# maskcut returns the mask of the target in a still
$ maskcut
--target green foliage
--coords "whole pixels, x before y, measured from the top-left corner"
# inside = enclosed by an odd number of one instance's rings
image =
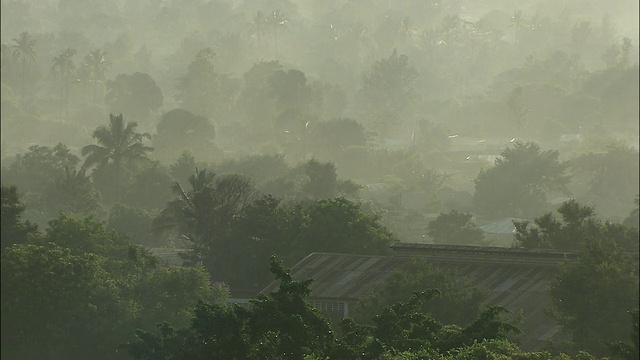
[[[281,284],[276,292],[260,295],[247,306],[236,305],[231,307],[198,303],[189,327],[177,329],[167,322],[159,323],[155,332],[137,330],[134,338],[121,346],[135,359],[208,359],[212,357],[228,359],[302,359],[311,360],[328,359],[339,360],[366,359],[411,360],[426,359],[449,360],[481,359],[500,360],[514,359],[527,360],[596,360],[594,356],[581,351],[574,358],[563,353],[554,355],[548,352],[525,352],[507,339],[513,333],[521,333],[503,315],[509,311],[502,307],[488,307],[466,326],[446,325],[434,319],[430,313],[423,311],[423,304],[441,295],[439,290],[415,292],[409,301],[396,303],[376,313],[370,325],[361,324],[348,317],[340,323],[341,331],[337,338],[330,328],[328,321],[306,303],[310,291],[309,286],[312,280],[295,281],[288,270],[272,257],[271,272]]]
[[[108,163],[120,164],[124,161],[139,161],[146,158],[152,149],[142,144],[143,139],[150,139],[150,135],[146,133],[136,133],[137,123],[133,122],[124,123],[123,114],[115,115],[110,113],[110,121],[108,126],[100,126],[92,133],[99,145],[88,145],[82,148],[82,154],[87,157],[84,163],[84,167],[89,167],[97,164],[104,165]]]
[[[294,281],[289,271],[273,258],[270,269],[281,284],[277,292],[260,296],[247,307],[237,305],[232,308],[199,304],[189,328],[175,331],[172,326],[165,323],[160,326],[161,335],[140,331],[136,332],[136,338],[123,346],[136,359],[201,359],[208,358],[212,355],[228,359],[301,359],[306,355],[315,354],[321,356],[327,354],[333,340],[333,335],[327,320],[305,302],[309,292],[310,281]]]
[[[83,166],[87,168],[96,165],[103,169],[112,163],[115,177],[115,187],[117,196],[117,200],[120,200],[121,190],[121,178],[120,174],[123,166],[127,164],[143,162],[149,160],[148,155],[153,149],[141,143],[145,139],[151,139],[148,133],[136,133],[137,123],[133,122],[124,123],[122,114],[116,115],[110,114],[110,121],[108,126],[100,126],[96,128],[93,134],[94,139],[98,142],[98,145],[93,144],[87,145],[82,148],[82,155],[87,157],[86,158]]]
[[[632,324],[632,330],[630,338],[631,340],[631,344],[623,341],[620,341],[616,343],[608,343],[607,345],[610,350],[612,354],[618,358],[626,360],[634,360],[638,358],[640,354],[639,319],[639,311],[637,307],[630,312],[630,316]]]
[[[216,56],[215,52],[210,48],[204,48],[196,55],[189,65],[186,73],[180,76],[177,83],[177,88],[179,92],[177,97],[184,109],[199,115],[206,117],[210,117],[214,115],[214,109],[217,104],[213,100],[220,96],[220,83],[213,62]],[[201,135],[206,136],[206,134]]]
[[[637,252],[638,240],[638,228],[628,228],[620,224],[603,222],[595,218],[595,212],[593,208],[581,204],[574,200],[569,200],[561,205],[558,210],[562,217],[562,221],[556,218],[550,212],[534,220],[536,227],[529,227],[529,221],[514,222],[516,229],[515,238],[518,245],[527,248],[551,248],[561,250],[577,250],[583,248],[584,244],[592,239],[602,239],[614,242],[622,251]]]
[[[412,134],[412,139],[418,148],[427,153],[431,154],[436,153],[440,154],[450,150],[451,141],[448,135],[451,133],[443,125],[427,119],[421,119],[416,122],[415,130]]]
[[[111,258],[126,257],[129,247],[129,245],[124,236],[105,229],[103,224],[97,221],[91,216],[77,219],[71,216],[62,213],[60,216],[49,221],[49,226],[46,230],[46,236],[37,241],[42,245],[51,242],[64,248],[71,249],[76,254],[90,253]]]
[[[166,240],[159,236],[155,236],[151,234],[151,224],[154,218],[154,214],[146,210],[122,204],[116,204],[110,211],[107,222],[107,228],[128,236],[132,243],[142,245],[146,247],[160,247]]]
[[[153,114],[162,107],[164,98],[162,91],[151,77],[145,73],[137,72],[132,74],[120,74],[116,76],[115,80],[111,80],[106,83],[108,91],[105,97],[105,102],[109,105],[111,113],[125,113],[129,117],[142,121],[150,119]]]
[[[117,358],[117,345],[125,341],[135,328],[149,329],[161,319],[168,319],[178,324],[186,324],[198,300],[219,303],[227,297],[226,288],[212,286],[208,274],[201,268],[183,268],[159,266],[160,261],[138,246],[132,245],[117,233],[105,230],[103,225],[90,218],[75,219],[62,215],[49,223],[50,227],[44,235],[31,237],[26,244],[12,246],[2,256],[2,356],[17,359],[46,358],[80,359],[84,358],[107,359]]]
[[[321,199],[310,205],[306,211],[308,220],[301,232],[299,245],[303,252],[328,252],[366,254],[385,254],[389,252],[389,245],[397,240],[395,236],[380,224],[380,219],[377,215],[364,213],[361,209],[361,205],[350,201],[344,198],[335,198],[333,199]]]
[[[305,75],[301,70],[292,69],[286,71],[280,69],[274,72],[269,78],[268,83],[271,91],[269,95],[274,97],[276,102],[276,111],[281,114],[291,110],[298,111],[305,110],[311,99],[312,92],[307,85],[307,80]]]
[[[27,241],[29,234],[35,234],[38,227],[28,221],[22,221],[22,215],[24,211],[24,207],[21,202],[17,190],[16,186],[7,186],[1,185],[1,206],[0,227],[1,253],[5,253],[5,249],[15,244],[23,243]]]
[[[513,325],[505,321],[505,318],[501,317],[501,314],[510,312],[506,308],[499,306],[490,306],[482,311],[478,317],[462,331],[461,335],[463,336],[465,345],[469,345],[472,342],[482,341],[488,339],[493,339],[506,340],[510,333],[519,334],[523,332]]]
[[[21,64],[22,86],[22,96],[26,98],[27,83],[26,85],[27,77],[27,63],[35,61],[36,57],[35,47],[37,42],[28,32],[25,31],[20,33],[19,37],[13,39],[14,44],[11,47],[13,51],[12,53],[14,62]]]
[[[364,126],[355,120],[350,118],[340,118],[312,124],[310,124],[310,131],[312,135],[309,140],[309,150],[313,155],[322,159],[333,159],[345,149],[354,146],[365,146],[367,142],[367,135]]]
[[[163,208],[172,198],[171,186],[172,180],[166,167],[157,162],[147,164],[135,174],[130,185],[126,189],[126,195],[122,201],[127,204],[151,211]]]
[[[628,200],[637,193],[640,186],[639,167],[639,152],[632,147],[628,147],[621,144],[609,145],[605,152],[590,152],[576,157],[570,161],[571,168],[575,174],[574,177],[587,185],[581,192],[585,194],[579,194],[581,199],[588,202],[602,213],[606,214],[619,212],[620,207],[630,209]]]
[[[410,103],[415,95],[414,84],[418,71],[414,67],[410,65],[408,56],[404,55],[399,55],[395,48],[388,58],[378,60],[373,66],[371,72],[363,77],[363,86],[361,90],[364,100],[364,108],[375,118],[374,123],[377,128],[382,131],[389,130],[390,123],[395,121],[397,126],[397,117],[400,116]]]
[[[280,154],[274,154],[272,155],[251,155],[237,160],[233,159],[227,160],[222,163],[218,166],[218,171],[221,173],[235,173],[247,175],[253,179],[257,184],[261,184],[269,180],[276,179],[291,170],[285,161],[284,156]]]
[[[169,167],[171,177],[183,187],[187,185],[188,179],[196,168],[197,168],[195,158],[192,153],[188,151],[184,151]]]
[[[608,123],[607,121],[608,128],[613,126],[628,129],[627,131],[637,131],[638,127],[637,123],[631,120],[637,118],[640,110],[638,108],[640,90],[633,81],[628,80],[638,78],[640,69],[637,63],[627,68],[617,67],[610,68],[594,73],[584,81],[583,92],[601,99],[601,113],[607,114]]]
[[[234,240],[234,245],[227,258],[235,264],[235,271],[225,280],[235,288],[259,289],[270,283],[272,277],[268,269],[271,254],[277,254],[291,265],[308,254],[308,248],[303,247],[298,244],[298,238],[307,221],[307,214],[301,206],[286,205],[280,200],[268,195],[257,199],[244,208],[233,227],[231,236]]]
[[[317,199],[334,197],[338,195],[345,196],[354,196],[359,189],[358,185],[348,180],[338,180],[335,165],[331,162],[322,163],[314,159],[310,159],[304,166],[305,173],[308,177],[308,182],[303,183],[302,191],[309,196]]]
[[[270,94],[269,82],[272,75],[281,70],[282,68],[278,61],[263,62],[255,63],[244,75],[244,86],[238,100],[238,106],[245,114],[248,121],[256,126],[258,131],[263,131],[270,128],[269,118],[265,118],[265,114],[276,114],[274,98]]]
[[[52,244],[42,246],[34,245],[14,246],[2,256],[2,356],[18,359],[41,358],[57,358],[78,359],[87,357],[108,359],[115,356],[115,344],[124,339],[115,331],[121,330],[120,321],[128,317],[126,305],[118,297],[115,283],[100,265],[100,258],[94,254],[73,254],[71,250]]]
[[[28,153],[16,155],[15,159],[9,166],[7,170],[6,177],[3,181],[8,184],[19,185],[23,192],[40,192],[53,181],[64,178],[66,169],[75,169],[79,162],[79,158],[71,152],[69,148],[60,142],[54,147],[40,146],[36,145],[30,146]]]
[[[90,176],[85,175],[85,168],[78,170],[66,168],[64,178],[56,180],[51,193],[47,194],[46,202],[52,204],[58,204],[59,211],[78,214],[91,214],[100,215],[104,212],[100,202],[101,196],[94,186]]]
[[[193,264],[201,261],[213,277],[217,280],[225,280],[232,271],[232,264],[229,260],[228,256],[233,246],[233,242],[230,236],[234,220],[241,212],[243,208],[253,200],[254,192],[253,184],[248,178],[238,175],[217,176],[202,169],[196,173],[189,178],[191,190],[185,191],[177,182],[173,189],[178,198],[168,203],[166,207],[154,221],[152,226],[155,232],[169,231],[188,241],[191,247],[190,260]]]
[[[341,359],[373,359],[384,358],[393,354],[403,354],[409,358],[418,354],[430,358],[437,358],[453,350],[468,347],[479,341],[494,340],[505,340],[510,333],[520,333],[520,330],[508,322],[501,314],[508,311],[501,307],[490,307],[481,312],[477,318],[464,328],[456,325],[446,325],[434,319],[430,313],[423,311],[425,301],[429,301],[440,294],[439,290],[435,289],[427,292],[415,292],[408,302],[399,302],[385,308],[373,317],[373,325],[361,325],[350,319],[345,319],[341,324],[343,335],[338,341],[330,358]]]
[[[440,244],[477,245],[482,245],[485,240],[483,231],[475,225],[472,214],[466,213],[460,213],[453,209],[450,213],[446,214],[442,213],[434,220],[429,223],[428,229],[428,233],[435,243]]]
[[[332,83],[321,81],[313,81],[308,85],[310,89],[312,98],[309,106],[311,115],[319,119],[336,119],[341,117],[348,105],[348,100],[345,91],[339,86]]]
[[[369,293],[359,300],[353,311],[354,318],[360,322],[367,323],[370,314],[380,313],[383,308],[399,302],[409,297],[412,293],[422,291],[426,289],[440,289],[441,295],[424,302],[421,308],[422,312],[431,314],[437,320],[447,324],[451,323],[463,326],[480,313],[481,302],[486,295],[486,290],[473,287],[465,281],[459,278],[455,272],[437,267],[420,258],[414,258],[396,272],[392,274],[382,287],[374,292]]]
[[[265,271],[269,254],[279,254],[288,264],[293,264],[312,252],[329,252],[364,254],[385,254],[389,252],[389,245],[397,240],[390,232],[381,225],[379,217],[364,212],[360,205],[343,198],[317,200],[305,206],[285,203],[271,196],[265,196],[246,205],[230,225],[229,241],[233,243],[226,252],[226,256],[220,260],[232,264],[235,271],[228,273],[224,280],[234,287],[245,288],[259,288],[268,284],[268,275]]]
[[[478,359],[489,360],[509,360],[513,359],[518,360],[571,360],[571,357],[563,353],[557,355],[553,355],[547,351],[535,352],[527,352],[523,351],[515,344],[505,340],[499,339],[490,339],[492,340],[477,341],[469,346],[456,349],[446,356],[441,359],[446,360],[474,360]],[[579,360],[596,360],[597,358],[587,353],[580,352],[574,359]]]
[[[213,140],[215,137],[215,128],[206,117],[197,115],[189,111],[181,109],[174,109],[164,114],[161,118],[157,126],[157,135],[153,138],[153,143],[155,150],[155,155],[162,160],[166,160],[175,156],[175,154],[187,151],[198,156],[206,159],[211,158],[211,154],[216,150]]]
[[[566,186],[571,178],[565,174],[568,164],[559,161],[559,153],[553,150],[541,151],[539,144],[528,142],[516,142],[513,148],[507,148],[501,154],[501,158],[496,159],[494,167],[487,170],[481,170],[475,181],[475,195],[474,202],[478,212],[489,218],[512,217],[528,217],[546,210],[546,193],[551,190],[559,190],[566,191]]]
[[[258,179],[264,179],[260,185],[262,192],[286,199],[294,199],[300,201],[304,201],[341,196],[352,198],[357,196],[361,186],[352,181],[338,178],[336,166],[333,162],[322,162],[314,158],[304,162],[293,168],[289,168],[284,162],[284,158],[278,154],[273,157],[266,156],[260,157],[253,156],[237,163],[233,168],[237,169],[242,173],[257,173]],[[253,170],[248,170],[247,166],[255,164]],[[268,172],[264,168],[271,165]],[[267,179],[263,178],[267,174],[271,176]],[[231,161],[226,164],[232,165]],[[275,171],[280,169],[279,174]]]
[[[619,325],[628,322],[628,311],[637,307],[639,287],[637,259],[623,253],[621,247],[611,239],[594,237],[585,242],[577,261],[565,261],[559,268],[558,276],[550,283],[549,292],[553,303],[552,314],[566,332],[572,334],[575,348],[586,350],[595,354],[607,354],[605,342],[622,341],[628,339],[628,328]]]
[[[245,177],[235,174],[220,176],[201,170],[190,178],[191,189],[186,191],[177,183],[174,189],[178,198],[170,203],[153,222],[154,231],[169,231],[175,236],[188,241],[190,248],[189,261],[194,264],[202,261],[215,280],[224,281],[235,287],[257,287],[265,281],[265,273],[261,268],[271,254],[278,253],[288,261],[296,261],[314,251],[335,251],[345,253],[383,254],[389,251],[388,246],[397,239],[380,224],[380,219],[377,215],[367,214],[362,211],[361,205],[342,198],[309,201],[307,206],[283,204],[272,196],[256,199],[252,183]],[[330,180],[335,181],[335,174]]]
[[[425,300],[440,294],[438,290],[427,292],[415,293],[408,303],[397,303],[383,309],[382,313],[378,314],[373,318],[374,328],[373,334],[378,341],[382,344],[382,348],[395,349],[400,351],[415,350],[425,350],[436,346],[437,334],[442,328],[443,324],[433,319],[429,313],[423,313],[419,310]]]
[[[203,301],[211,304],[222,305],[228,294],[228,289],[220,284],[211,285],[211,278],[203,267],[190,267],[164,266],[156,269],[135,274],[134,277],[123,283],[123,294],[134,306],[135,315],[134,326],[147,329],[162,321],[167,321],[178,326],[187,326],[197,303]]]
[[[628,217],[624,220],[623,225],[632,228],[640,228],[640,204],[639,195],[636,195],[634,202],[636,206],[630,213]]]
[[[27,216],[43,224],[60,211],[89,214],[89,213],[100,214],[102,211],[99,194],[94,187],[92,182],[83,169],[76,170],[79,159],[68,147],[60,143],[54,147],[39,146],[35,145],[30,147],[28,152],[24,154],[18,154],[7,170],[3,177],[3,183],[19,185],[24,197],[27,208]]]

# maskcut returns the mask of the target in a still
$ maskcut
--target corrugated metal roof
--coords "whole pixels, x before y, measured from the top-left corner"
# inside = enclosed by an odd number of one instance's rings
[[[525,350],[539,350],[547,338],[559,335],[557,325],[544,313],[544,309],[550,307],[551,303],[546,291],[547,283],[555,276],[557,269],[555,265],[566,257],[572,257],[573,253],[567,254],[549,250],[535,250],[432,245],[428,244],[394,244],[394,251],[403,246],[405,251],[411,248],[418,249],[415,255],[424,257],[437,266],[457,272],[461,278],[467,278],[473,285],[486,288],[489,292],[484,302],[488,305],[501,305],[515,312],[521,312],[524,319],[520,327],[524,332],[519,345]],[[312,279],[310,300],[342,300],[355,303],[357,299],[371,289],[376,289],[383,285],[390,275],[409,260],[410,256],[371,256],[319,253],[313,253],[302,260],[291,269],[293,276],[298,279]],[[261,292],[266,293],[278,289],[275,282]]]
[[[515,230],[515,226],[513,225],[513,221],[525,221],[525,219],[513,218],[507,218],[488,224],[478,227],[486,233],[491,234],[512,234]]]
[[[318,299],[346,300],[354,303],[370,289],[384,283],[400,265],[405,264],[408,260],[407,258],[382,256],[347,255],[341,254],[319,253],[312,253],[291,268],[293,276],[297,279],[315,279],[311,286],[311,298]],[[267,293],[277,290],[278,285],[276,281],[260,292]]]

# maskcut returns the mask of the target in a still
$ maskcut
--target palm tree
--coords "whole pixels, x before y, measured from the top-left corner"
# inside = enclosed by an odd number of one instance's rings
[[[69,115],[68,110],[68,98],[70,79],[71,77],[77,70],[73,62],[72,58],[76,53],[76,49],[68,48],[60,52],[60,56],[54,57],[53,62],[52,69],[54,76],[59,75],[61,76],[61,100],[64,96],[65,112],[67,116]]]
[[[96,93],[96,89],[98,88],[98,84],[102,84],[101,89],[104,89],[104,85],[106,78],[106,74],[111,64],[107,59],[106,52],[102,51],[99,49],[95,49],[90,52],[85,58],[85,64],[87,65],[89,73],[89,81],[93,83],[93,102],[95,105]]]
[[[269,21],[270,25],[273,27],[273,31],[275,43],[275,58],[277,61],[278,55],[278,27],[284,27],[288,21],[280,11],[281,10],[274,10]]]
[[[30,36],[28,32],[22,32],[16,40],[14,37],[13,54],[14,60],[21,63],[22,67],[22,93],[23,97],[26,96],[26,74],[27,60],[31,61],[35,61],[36,54],[34,49],[37,42]]]
[[[172,188],[178,199],[168,203],[166,207],[152,223],[152,232],[157,233],[165,231],[171,231],[190,243],[191,248],[188,257],[193,264],[199,263],[205,266],[216,280],[225,280],[232,270],[232,266],[229,262],[227,257],[233,246],[233,239],[230,235],[231,228],[246,206],[253,201],[255,193],[254,185],[250,179],[242,175],[234,174],[218,177],[214,174],[203,170],[196,169],[196,173],[190,176],[189,181],[191,189],[186,191],[176,182]]]
[[[518,46],[519,40],[519,32],[525,21],[525,18],[521,10],[516,10],[513,15],[511,19],[511,26],[513,26],[515,30],[515,48],[519,47]]]
[[[13,56],[11,52],[11,46],[3,43],[0,48],[0,77],[3,83],[10,83],[9,78],[13,79]]]
[[[176,232],[181,238],[188,241],[192,246],[188,260],[193,264],[201,263],[202,258],[210,242],[208,238],[214,233],[211,220],[215,202],[213,197],[215,184],[214,182],[216,174],[208,173],[206,169],[200,170],[196,168],[196,172],[189,177],[188,181],[191,187],[191,191],[185,191],[181,185],[176,181],[172,187],[173,192],[177,195],[177,199],[168,203],[166,208],[152,222],[152,233],[159,233],[170,231]]]
[[[101,166],[105,166],[111,163],[114,167],[115,171],[117,196],[118,202],[120,199],[120,172],[123,161],[135,162],[146,161],[150,161],[148,156],[153,149],[143,144],[142,140],[151,138],[148,133],[136,133],[137,122],[128,122],[125,126],[122,114],[116,115],[110,114],[110,122],[108,126],[100,126],[94,131],[93,136],[97,141],[99,145],[92,144],[82,148],[82,155],[87,157],[83,166],[87,168],[97,164]]]
[[[265,17],[264,12],[259,11],[254,14],[254,18],[251,22],[251,27],[250,32],[256,35],[258,43],[258,52],[259,60],[262,60],[261,47],[261,42],[262,36],[268,29],[268,23],[269,19]]]

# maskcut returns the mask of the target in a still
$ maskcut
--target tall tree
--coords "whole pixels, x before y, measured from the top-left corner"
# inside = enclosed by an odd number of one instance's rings
[[[251,22],[250,31],[249,29],[251,35],[255,35],[257,39],[258,47],[258,57],[259,61],[262,61],[262,40],[263,36],[269,29],[269,19],[261,10],[255,13],[253,18]]]
[[[199,301],[223,303],[226,291],[212,284],[204,269],[167,266],[160,266],[160,261],[140,246],[132,245],[125,236],[105,229],[104,225],[91,217],[76,219],[62,215],[50,222],[45,234],[31,237],[27,244],[15,245],[2,254],[1,271],[2,358],[21,359],[47,358],[54,359],[117,359],[122,357],[117,348],[136,328],[149,329],[163,319],[184,326],[188,324],[192,310]]]
[[[13,56],[15,61],[21,63],[22,69],[22,96],[25,97],[26,95],[26,83],[27,61],[35,61],[36,54],[35,49],[36,41],[32,38],[28,32],[22,32],[19,37],[13,39],[14,43],[13,48]]]
[[[0,248],[0,252],[4,253],[5,249],[16,243],[21,243],[25,242],[29,233],[36,233],[37,227],[28,221],[22,221],[22,214],[25,208],[22,204],[16,186],[7,186],[1,185],[1,206]]]
[[[106,52],[99,49],[94,49],[86,56],[84,60],[89,72],[89,80],[93,85],[93,104],[96,104],[96,96],[99,95],[103,100],[104,94],[104,86],[106,79],[106,74],[112,63],[107,58]],[[98,89],[102,90],[98,94]]]
[[[18,185],[26,208],[25,217],[43,226],[61,210],[69,210],[67,201],[73,198],[80,199],[91,192],[78,191],[73,182],[68,181],[69,171],[74,172],[80,160],[68,147],[61,143],[53,147],[35,145],[30,147],[28,152],[16,155],[15,159],[8,167],[8,171],[3,171],[2,178],[4,184]],[[64,194],[63,188],[68,190],[71,197],[67,198]],[[87,183],[83,190],[90,190],[92,185]],[[73,188],[67,188],[70,184]]]
[[[593,238],[606,238],[612,241],[623,251],[635,252],[638,248],[638,228],[629,228],[621,224],[604,222],[596,218],[594,209],[588,206],[583,205],[574,200],[570,200],[563,203],[557,210],[562,218],[562,222],[549,213],[535,219],[535,227],[529,227],[529,221],[514,222],[516,230],[515,237],[517,245],[527,248],[550,248],[562,250],[580,250]]]
[[[69,116],[68,106],[69,86],[71,82],[71,78],[77,69],[72,59],[76,53],[76,49],[68,48],[60,52],[59,56],[54,57],[53,61],[52,70],[55,76],[60,76],[61,86],[61,101],[64,101],[65,107],[65,112],[66,116]]]
[[[135,131],[137,126],[137,122],[129,122],[125,125],[122,114],[116,115],[110,114],[110,122],[108,126],[100,126],[94,131],[93,136],[97,141],[98,145],[93,144],[82,147],[82,156],[87,156],[83,166],[87,168],[97,164],[104,166],[110,163],[114,165],[116,176],[116,187],[118,200],[120,200],[120,171],[124,161],[134,162],[145,161],[149,160],[148,156],[153,149],[143,144],[143,139],[149,139],[152,137],[147,133],[138,133]]]
[[[551,314],[561,326],[563,331],[572,334],[575,350],[586,350],[597,355],[603,355],[608,352],[606,342],[626,341],[629,335],[628,327],[623,325],[628,323],[628,312],[637,307],[639,289],[637,252],[635,257],[623,253],[621,248],[609,237],[595,235],[586,242],[576,261],[566,261],[560,265],[558,275],[549,285],[549,292],[552,302]]]
[[[131,74],[118,74],[115,79],[106,83],[108,90],[104,100],[110,107],[112,113],[125,113],[139,121],[149,121],[158,110],[162,107],[164,99],[162,91],[151,76],[145,73],[138,72]]]
[[[236,175],[217,176],[205,170],[197,170],[189,179],[191,189],[185,191],[179,183],[175,183],[173,189],[178,198],[168,203],[166,207],[153,222],[153,232],[170,231],[188,242],[191,249],[188,257],[192,264],[202,263],[216,280],[225,281],[234,267],[229,258],[233,246],[230,234],[234,223],[243,209],[252,201],[254,194],[253,184],[247,177]]]
[[[525,21],[525,18],[521,10],[516,10],[511,18],[511,26],[514,27],[515,33],[514,47],[517,49],[520,41],[520,37],[521,35],[520,33]]]
[[[215,128],[206,117],[197,115],[187,110],[181,109],[174,109],[162,115],[157,126],[156,135],[154,136],[153,143],[155,149],[155,158],[162,160],[173,160],[175,155],[186,151],[206,160],[209,160],[222,151],[217,148],[213,142],[215,135]],[[191,172],[196,167],[192,167],[189,172]]]
[[[204,359],[212,357],[230,359],[302,359],[308,356],[317,355],[325,358],[334,340],[329,321],[305,301],[310,293],[309,286],[312,280],[297,281],[279,262],[272,260],[271,271],[280,283],[278,291],[267,295],[261,295],[248,306],[237,306],[230,307],[200,303],[195,310],[191,326],[184,329],[175,329],[166,322],[158,326],[161,331],[161,335],[140,331],[136,332],[136,339],[123,345],[135,359],[175,358],[180,359]]]
[[[364,106],[376,125],[378,126],[380,131],[389,131],[389,123],[396,122],[413,99],[415,92],[413,87],[418,73],[414,66],[410,65],[408,56],[404,55],[399,55],[395,48],[393,52],[388,58],[378,60],[374,65],[370,74],[364,75],[362,89],[360,90],[363,96]]]
[[[531,217],[546,210],[546,195],[549,191],[556,190],[568,193],[566,187],[571,178],[566,174],[567,164],[559,160],[559,152],[554,150],[542,151],[538,144],[530,142],[516,142],[512,148],[508,148],[503,151],[500,158],[496,159],[494,167],[487,170],[481,170],[475,181],[475,190],[474,202],[478,211],[489,217]]]
[[[271,14],[269,19],[269,23],[272,28],[273,34],[274,35],[275,49],[274,57],[277,61],[278,57],[278,29],[285,26],[288,20],[285,18],[283,13],[279,9],[275,9]]]
[[[527,123],[531,110],[527,105],[526,101],[524,98],[524,91],[521,86],[517,86],[510,92],[506,102],[511,114],[512,118],[517,130],[517,135],[519,139],[522,135],[522,132]]]
[[[640,228],[640,199],[639,195],[636,195],[634,199],[635,208],[633,208],[628,217],[624,220],[623,225],[632,228]]]
[[[220,87],[220,82],[213,62],[216,56],[215,52],[209,46],[199,51],[188,67],[187,73],[179,77],[177,84],[178,93],[177,98],[183,109],[193,112],[198,115],[210,118],[214,115],[214,111],[217,104],[215,100],[219,97]]]
[[[630,210],[629,198],[638,191],[640,184],[639,167],[640,154],[635,148],[626,146],[622,144],[613,144],[608,146],[606,151],[591,150],[568,161],[578,183],[588,184],[588,187],[584,187],[579,195],[602,213],[615,213],[619,216]]]
[[[428,233],[435,243],[440,244],[480,245],[485,243],[484,233],[482,229],[478,228],[475,224],[473,217],[470,213],[462,213],[452,210],[449,214],[442,213],[434,220],[429,223],[428,228]]]

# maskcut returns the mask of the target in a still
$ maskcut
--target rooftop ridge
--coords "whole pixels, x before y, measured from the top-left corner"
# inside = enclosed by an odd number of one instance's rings
[[[577,258],[580,251],[570,250],[565,251],[554,249],[532,248],[534,249],[522,248],[512,248],[488,246],[466,245],[450,245],[421,243],[397,242],[390,246],[396,256],[408,252],[415,251],[417,256],[418,254],[431,253],[470,254],[479,255],[504,255],[528,257],[567,258]],[[629,253],[625,252],[624,255],[638,259],[639,253]]]

